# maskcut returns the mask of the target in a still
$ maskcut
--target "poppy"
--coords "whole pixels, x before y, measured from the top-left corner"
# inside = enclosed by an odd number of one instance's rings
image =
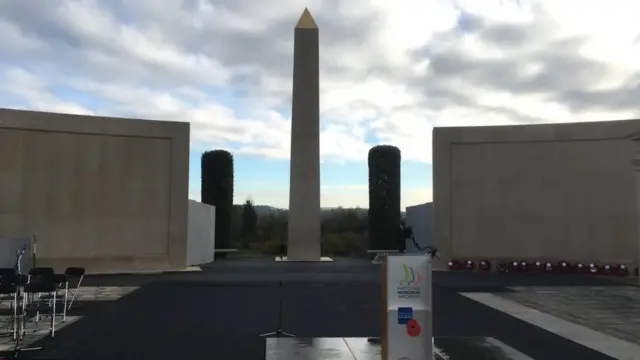
[[[419,336],[421,332],[421,328],[418,322],[414,319],[409,319],[406,324],[407,334],[412,337]]]

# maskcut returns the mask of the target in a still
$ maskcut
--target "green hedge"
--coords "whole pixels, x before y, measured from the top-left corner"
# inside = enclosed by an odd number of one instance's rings
[[[201,202],[216,207],[215,238],[215,249],[226,249],[230,248],[231,242],[231,226],[234,186],[234,170],[233,157],[230,152],[223,150],[204,151],[201,158]]]
[[[386,145],[381,145],[371,148],[368,155],[369,175],[369,219],[368,223],[369,233],[369,249],[395,249],[397,232],[401,217],[401,194],[401,153],[397,147]]]

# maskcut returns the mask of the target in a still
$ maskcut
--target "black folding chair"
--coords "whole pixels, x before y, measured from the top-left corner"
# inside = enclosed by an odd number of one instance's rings
[[[7,275],[12,275],[16,274],[16,270],[13,268],[0,268],[0,277]]]
[[[52,279],[55,274],[53,268],[49,267],[35,267],[30,269],[28,273],[29,277],[29,281],[30,283],[32,277],[41,277],[39,276],[50,277]]]
[[[30,269],[27,276],[27,282],[25,283],[30,283],[32,280],[32,278],[36,278],[44,276],[45,277],[53,277],[55,273],[53,269],[54,268],[46,267],[36,267]],[[25,296],[26,301],[31,302],[33,299],[33,294],[28,294],[28,296]]]
[[[66,321],[68,294],[68,285],[69,281],[66,271],[65,274],[55,274],[53,269],[48,267],[37,267],[30,270],[29,274],[36,277],[39,276],[49,277],[56,286],[56,301],[60,302],[63,311],[62,316],[62,321],[65,322]],[[61,297],[59,291],[64,290],[64,293]],[[47,298],[52,301],[51,297]]]
[[[67,306],[68,294],[67,289],[68,283],[68,279],[66,274],[55,274],[53,275],[47,275],[52,277],[52,281],[56,287],[56,297],[57,301],[61,302],[62,307],[63,311],[62,316],[62,322],[66,322]],[[61,291],[64,290],[63,296],[60,296],[59,291]]]
[[[9,309],[12,314],[12,320],[7,333],[3,335],[11,335],[14,340],[17,336],[18,328],[18,316],[17,312],[18,304],[18,287],[17,283],[18,279],[17,275],[13,269],[0,269],[0,303],[7,301],[9,301]]]
[[[50,324],[47,330],[52,338],[55,336],[56,323],[57,293],[59,286],[54,280],[53,270],[36,270],[41,268],[35,268],[30,271],[29,282],[23,287],[23,296],[31,301],[22,301],[22,313],[20,329],[20,337],[24,336],[28,332],[33,333],[38,331],[38,329],[25,329],[25,322],[27,315],[35,315],[35,324],[39,324],[41,317],[50,316]]]
[[[65,270],[66,281],[65,286],[65,300],[67,297],[68,292],[73,296],[67,305],[65,302],[66,306],[65,311],[70,310],[74,304],[74,301],[77,305],[75,306],[81,306],[78,294],[80,288],[85,274],[85,269],[81,267],[70,267]]]

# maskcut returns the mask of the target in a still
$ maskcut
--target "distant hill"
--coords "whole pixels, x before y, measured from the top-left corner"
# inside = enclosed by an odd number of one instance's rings
[[[271,214],[279,214],[288,212],[287,210],[266,205],[254,205],[255,210],[257,215],[260,216]]]

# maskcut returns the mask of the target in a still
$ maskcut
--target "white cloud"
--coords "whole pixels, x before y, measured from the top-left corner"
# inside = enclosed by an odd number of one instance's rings
[[[123,1],[62,0],[45,2],[0,1],[0,47],[0,106],[63,112],[188,121],[192,123],[192,143],[199,148],[226,148],[238,153],[285,159],[289,156],[290,109],[293,27],[304,6],[308,6],[320,27],[322,136],[321,147],[323,162],[365,161],[368,148],[381,142],[401,147],[403,158],[431,162],[431,131],[434,126],[464,126],[605,120],[637,117],[640,92],[640,23],[636,18],[640,4],[632,0],[582,0],[402,0],[394,2],[379,0],[311,0],[303,3],[297,0],[190,0],[165,0],[162,7],[152,0]]]
[[[400,146],[405,159],[431,161],[429,134],[432,126],[448,126],[594,120],[633,117],[639,112],[627,101],[637,89],[640,25],[633,16],[640,5],[632,1],[584,1],[488,0],[481,3],[470,0],[403,0],[400,4],[381,0],[313,1],[307,3],[321,28],[323,133],[322,154],[325,161],[363,161],[367,149],[378,141]],[[149,0],[101,2],[93,0],[68,0],[35,5],[28,2],[1,2],[0,28],[5,35],[0,41],[5,51],[1,90],[22,99],[22,106],[14,99],[1,105],[49,110],[189,121],[194,123],[193,141],[203,146],[222,146],[240,152],[279,158],[288,158],[289,126],[288,107],[291,85],[292,28],[304,5],[293,0],[275,2],[235,1],[166,1],[162,7]],[[97,100],[92,102],[52,90],[67,87],[92,94]]]
[[[46,90],[48,85],[44,80],[37,77],[20,67],[13,67],[1,74],[0,78],[1,84],[11,84],[11,93],[30,99],[29,103],[25,106],[16,105],[15,108],[20,108],[65,113],[87,115],[93,115],[92,111],[77,103],[72,101],[66,101],[59,99]]]

